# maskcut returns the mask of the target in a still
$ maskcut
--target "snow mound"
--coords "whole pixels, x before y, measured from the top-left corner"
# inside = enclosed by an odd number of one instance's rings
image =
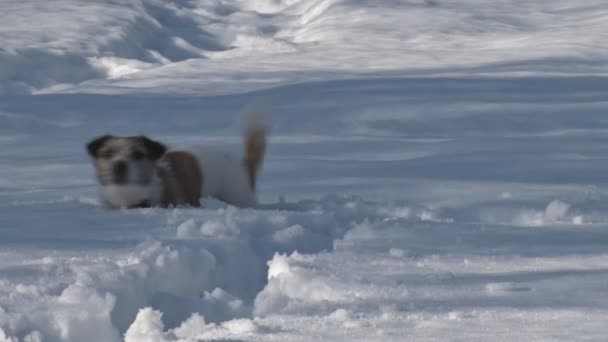
[[[584,221],[582,216],[574,216],[566,217],[572,205],[559,200],[554,200],[548,204],[544,211],[527,210],[522,212],[514,221],[516,225],[537,227],[559,223],[570,223],[580,225]]]
[[[607,73],[602,64],[593,62],[594,58],[605,61],[605,56],[593,46],[601,46],[604,30],[601,24],[606,15],[604,6],[568,5],[565,11],[561,2],[548,4],[533,3],[520,6],[461,0],[449,4],[431,0],[409,1],[378,0],[374,1],[333,0],[242,0],[169,2],[160,0],[128,1],[95,0],[84,3],[66,0],[51,2],[29,0],[25,3],[4,2],[0,7],[0,18],[5,24],[0,36],[4,44],[0,52],[0,93],[10,93],[83,91],[92,92],[115,85],[142,88],[141,79],[156,79],[146,85],[161,93],[163,82],[194,79],[210,82],[219,78],[225,82],[251,73],[257,79],[270,77],[274,80],[287,78],[292,82],[332,75],[342,78],[366,72],[400,71],[417,74],[451,74],[464,72],[526,74],[535,73],[564,74],[575,72],[597,75]],[[285,71],[313,71],[314,75],[284,75]],[[43,22],[45,25],[26,25],[33,22]],[[272,71],[272,77],[259,71]],[[572,67],[564,71],[563,63]],[[569,29],[554,30],[557,26]]]
[[[328,283],[315,278],[313,274],[309,273],[304,269],[294,269],[294,266],[289,264],[289,260],[297,260],[302,258],[297,252],[289,256],[276,254],[269,263],[268,279],[268,283],[262,292],[258,294],[255,300],[255,310],[254,312],[256,316],[264,316],[270,313],[276,313],[285,310],[291,301],[305,301],[309,303],[334,301],[340,301],[344,299],[343,293],[335,290],[339,284]]]
[[[135,320],[125,334],[124,342],[166,342],[212,340],[228,340],[245,338],[254,334],[258,329],[255,323],[248,319],[239,319],[227,321],[220,324],[206,323],[204,317],[194,314],[180,325],[174,329],[169,329],[165,331],[161,312],[148,307],[140,310]]]
[[[359,199],[331,196],[319,202],[306,201],[290,206],[299,208],[299,211],[273,210],[242,210],[232,207],[226,207],[215,210],[148,210],[128,215],[137,220],[151,215],[167,220],[172,239],[161,241],[147,238],[126,254],[91,256],[87,259],[73,261],[68,257],[44,258],[32,263],[30,267],[46,277],[56,273],[61,275],[56,281],[48,283],[32,282],[28,279],[4,284],[1,296],[0,307],[8,309],[1,313],[6,317],[0,323],[6,334],[41,334],[45,341],[68,341],[84,339],[92,328],[99,332],[95,337],[86,337],[92,341],[117,341],[122,332],[126,332],[127,340],[137,341],[165,335],[162,329],[176,329],[193,314],[201,314],[211,322],[225,322],[211,329],[239,335],[256,329],[249,323],[237,319],[251,315],[253,300],[269,279],[272,283],[264,293],[270,292],[276,278],[286,295],[305,298],[318,292],[320,296],[326,296],[330,287],[319,282],[318,286],[293,288],[303,276],[290,273],[289,269],[280,271],[280,253],[275,256],[266,268],[267,261],[276,252],[282,253],[300,250],[312,253],[332,249],[334,240],[342,236],[350,228],[351,220],[363,219],[365,212],[356,214]],[[371,214],[376,208],[365,206]]]
[[[125,334],[125,342],[133,342],[156,341],[160,342],[165,341],[163,332],[164,326],[162,320],[162,312],[147,307],[142,309],[138,312],[134,322],[131,325]]]
[[[34,89],[40,88],[59,83],[78,83],[90,79],[104,76],[103,71],[90,64],[86,58],[80,55],[63,52],[50,52],[33,49],[28,50],[12,51],[0,50],[0,93],[27,93]]]
[[[73,3],[69,1],[53,2],[37,2],[35,11],[29,11],[27,7],[9,3],[2,4],[3,22],[9,21],[0,35],[5,44],[0,51],[0,92],[29,92],[55,85],[74,84],[97,78],[119,78],[152,67],[193,58],[204,58],[205,52],[228,49],[219,38],[205,30],[204,26],[222,14],[222,8],[210,8],[208,12],[195,13],[174,3],[153,0],[144,2],[130,1],[117,3],[112,1],[98,0],[84,3]],[[24,22],[42,22],[46,25],[37,27],[22,24]],[[72,19],[68,21],[62,19],[63,15]]]

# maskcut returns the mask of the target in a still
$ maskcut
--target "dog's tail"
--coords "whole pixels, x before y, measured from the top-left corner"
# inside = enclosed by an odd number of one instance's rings
[[[268,126],[264,114],[258,109],[250,109],[245,115],[243,119],[244,133],[244,145],[245,147],[244,160],[248,174],[251,187],[255,190],[257,176],[263,162],[266,148]]]

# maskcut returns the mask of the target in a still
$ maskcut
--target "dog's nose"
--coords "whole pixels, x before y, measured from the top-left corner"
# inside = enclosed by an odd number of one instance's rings
[[[113,173],[115,182],[120,184],[121,183],[125,183],[127,179],[127,175],[128,167],[127,163],[124,161],[115,161],[113,165]]]

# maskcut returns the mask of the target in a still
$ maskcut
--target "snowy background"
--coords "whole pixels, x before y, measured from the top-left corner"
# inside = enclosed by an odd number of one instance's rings
[[[605,341],[608,334],[608,11],[606,0],[89,0],[0,1],[0,332],[0,341],[415,341]],[[175,146],[204,141],[241,154],[240,116],[252,104],[264,106],[272,119],[272,136],[258,191],[265,209],[238,209],[207,200],[205,209],[180,208],[109,211],[99,205],[93,171],[83,145],[97,134],[146,134]]]

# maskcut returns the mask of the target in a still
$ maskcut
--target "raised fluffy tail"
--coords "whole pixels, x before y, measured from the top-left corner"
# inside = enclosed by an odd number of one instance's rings
[[[244,159],[250,182],[251,187],[255,190],[256,184],[256,179],[264,158],[267,140],[267,123],[261,111],[257,110],[250,110],[245,116],[243,122],[245,133],[244,138],[245,152]]]

